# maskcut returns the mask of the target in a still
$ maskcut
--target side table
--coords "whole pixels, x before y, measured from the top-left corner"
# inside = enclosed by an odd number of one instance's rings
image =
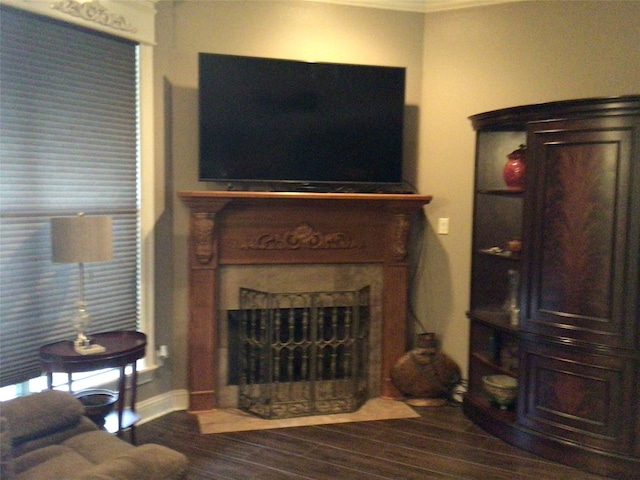
[[[52,378],[54,372],[64,372],[68,373],[69,390],[71,392],[72,373],[91,371],[109,368],[119,368],[117,411],[108,415],[105,421],[105,429],[111,433],[115,433],[120,437],[123,431],[130,428],[132,444],[135,444],[135,423],[141,418],[135,411],[137,379],[136,361],[145,356],[146,344],[146,335],[140,332],[132,331],[115,331],[91,335],[92,341],[105,347],[106,351],[98,354],[79,354],[74,349],[73,340],[61,341],[42,346],[39,350],[40,363],[47,376],[47,387],[52,390]],[[129,408],[125,406],[126,388],[125,367],[133,364],[131,379]]]

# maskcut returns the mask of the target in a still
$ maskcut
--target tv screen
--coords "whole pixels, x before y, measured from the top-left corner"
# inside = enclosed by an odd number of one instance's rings
[[[266,182],[295,185],[316,184],[333,184],[338,187],[355,184],[402,184],[402,148],[405,84],[405,68],[308,62],[204,53],[199,54],[199,88],[200,144],[199,179],[205,181],[242,182]]]

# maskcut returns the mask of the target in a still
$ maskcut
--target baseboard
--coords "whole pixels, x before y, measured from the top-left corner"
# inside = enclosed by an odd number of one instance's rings
[[[139,425],[177,410],[186,410],[188,407],[189,396],[187,390],[174,390],[136,403],[136,411],[141,417]]]

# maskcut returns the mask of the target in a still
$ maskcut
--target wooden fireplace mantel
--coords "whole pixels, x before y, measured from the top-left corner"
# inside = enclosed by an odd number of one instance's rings
[[[191,210],[190,227],[189,269],[190,273],[188,359],[190,411],[203,411],[215,408],[217,400],[218,288],[218,267],[222,265],[267,265],[376,263],[382,265],[382,300],[381,395],[389,398],[400,397],[399,393],[391,381],[391,370],[397,360],[407,351],[408,236],[412,218],[433,197],[413,194],[370,194],[206,191],[184,191],[177,194]]]

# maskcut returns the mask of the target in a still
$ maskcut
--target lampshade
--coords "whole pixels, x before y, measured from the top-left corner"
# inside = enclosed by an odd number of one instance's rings
[[[51,218],[52,262],[57,263],[80,263],[108,261],[112,259],[112,219],[108,216],[86,216],[80,214],[72,217],[61,217]]]

